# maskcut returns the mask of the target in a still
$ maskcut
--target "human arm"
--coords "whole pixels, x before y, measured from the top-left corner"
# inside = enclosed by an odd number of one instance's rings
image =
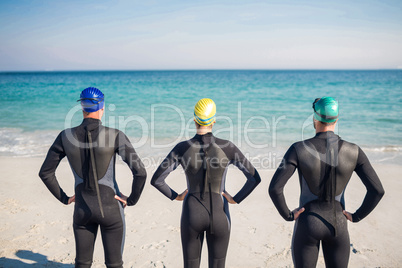
[[[75,195],[74,195],[68,199],[68,204],[70,204],[74,202],[75,202]]]
[[[241,170],[245,176],[247,180],[243,186],[237,194],[232,198],[229,194],[224,192],[227,196],[229,203],[233,201],[238,204],[244,200],[255,188],[261,181],[259,173],[243,154],[234,144],[230,144],[230,150],[227,154],[231,157],[231,162]]]
[[[284,156],[280,165],[276,171],[273,177],[269,186],[269,194],[275,206],[280,214],[284,219],[288,221],[292,221],[296,219],[294,212],[289,209],[286,203],[285,198],[283,192],[284,187],[287,182],[293,174],[297,166],[297,155],[295,147],[291,146],[288,150]]]
[[[373,168],[364,152],[359,148],[359,153],[355,171],[365,186],[367,191],[361,206],[357,209],[355,213],[350,213],[352,217],[352,222],[357,222],[361,220],[367,216],[377,205],[381,199],[385,192],[377,174],[376,173]],[[344,211],[348,213],[350,212]]]
[[[345,210],[343,210],[343,213],[347,219],[348,220],[352,222],[353,222],[353,215],[349,212]]]
[[[299,208],[297,208],[292,211],[294,221],[295,220],[297,220],[301,213],[303,213],[305,210],[305,208],[303,207]]]
[[[140,197],[144,187],[146,179],[147,174],[144,166],[141,160],[132,145],[128,138],[124,133],[120,131],[116,138],[116,144],[117,152],[121,157],[124,162],[128,165],[133,175],[133,181],[132,186],[131,193],[127,199],[125,200],[127,205],[131,206],[135,205],[138,201]],[[123,196],[119,196],[124,199]]]
[[[45,159],[39,172],[39,176],[42,180],[51,193],[61,202],[66,205],[71,203],[68,197],[60,186],[57,180],[55,173],[58,166],[60,162],[66,155],[63,148],[61,132],[57,137],[52,145],[49,150]]]
[[[174,200],[178,197],[178,193],[173,190],[169,186],[165,181],[167,176],[174,170],[175,170],[180,163],[179,158],[180,157],[179,152],[178,146],[177,144],[161,163],[155,172],[151,180],[151,185],[157,189],[163,194],[170,199]]]
[[[176,198],[174,199],[178,201],[183,201],[185,198],[188,192],[188,189],[187,189],[180,194],[178,194]]]
[[[233,204],[237,204],[236,200],[235,202],[232,196],[226,191],[225,191],[223,192],[222,193],[222,194],[226,199],[228,202],[228,203]]]
[[[123,207],[124,209],[127,205],[127,199],[129,198],[120,192],[119,195],[116,195],[114,196],[116,200],[120,201],[123,205]]]

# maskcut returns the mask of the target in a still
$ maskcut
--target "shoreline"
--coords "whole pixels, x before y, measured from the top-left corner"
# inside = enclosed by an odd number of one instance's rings
[[[274,150],[268,150],[262,153],[252,154],[242,148],[240,149],[253,165],[258,169],[271,171],[275,171],[279,165],[287,149],[282,148],[278,151]],[[368,157],[373,166],[377,165],[395,167],[402,167],[402,153],[398,150],[379,150],[361,147]],[[150,151],[147,149],[140,149],[134,148],[139,155],[144,164],[147,169],[153,169],[157,167],[170,151],[174,147],[170,148],[159,149],[153,156],[144,153]],[[43,162],[47,154],[41,153],[34,155],[24,155],[14,154],[6,155],[0,153],[0,159],[41,159]],[[45,148],[49,149],[51,144]],[[66,161],[64,158],[62,161]]]

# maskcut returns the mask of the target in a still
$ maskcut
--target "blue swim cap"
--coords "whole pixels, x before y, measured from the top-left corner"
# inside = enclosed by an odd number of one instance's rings
[[[103,109],[104,105],[104,94],[98,89],[94,87],[88,87],[81,92],[79,101],[81,102],[82,109],[86,112],[91,113],[91,112],[95,112],[101,109]]]

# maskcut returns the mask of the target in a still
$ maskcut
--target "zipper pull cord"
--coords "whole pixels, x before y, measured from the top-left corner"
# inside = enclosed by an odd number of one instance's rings
[[[93,175],[95,184],[98,201],[102,218],[104,218],[104,213],[102,204],[100,194],[99,188],[97,175],[96,166],[93,149],[92,144],[92,137],[90,132],[88,130],[87,132],[89,144],[90,155],[92,166]]]

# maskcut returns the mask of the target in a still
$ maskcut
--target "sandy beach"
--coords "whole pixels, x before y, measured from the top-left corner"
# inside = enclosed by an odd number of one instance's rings
[[[44,158],[30,158],[0,157],[1,178],[0,199],[0,267],[73,267],[75,252],[72,224],[73,205],[67,206],[62,204],[54,198],[37,175]],[[268,196],[267,189],[275,170],[259,170],[263,181],[251,195],[240,204],[230,206],[232,225],[231,237],[227,256],[226,267],[250,268],[263,267],[293,267],[290,247],[293,228],[293,222],[287,222],[282,219]],[[136,206],[126,208],[126,238],[123,258],[125,267],[182,267],[180,228],[181,202],[168,200],[148,183],[156,167],[147,168],[148,174],[147,182],[142,196]],[[386,193],[376,209],[360,223],[349,223],[349,231],[351,239],[349,267],[400,267],[402,263],[401,247],[402,243],[399,227],[402,208],[402,181],[398,179],[402,173],[402,166],[380,164],[374,166],[383,184]],[[345,193],[346,209],[352,212],[362,203],[365,192],[365,188],[357,176],[353,175]],[[73,176],[65,158],[61,163],[56,174],[61,185],[68,195],[73,195]],[[124,194],[128,194],[132,181],[129,169],[121,161],[117,163],[117,178],[120,188]],[[299,193],[298,179],[295,174],[284,189],[289,206],[297,208]],[[226,187],[229,192],[235,194],[245,181],[242,173],[235,168],[231,168],[228,174]],[[185,178],[182,170],[178,169],[169,176],[167,182],[179,192],[185,189]],[[93,267],[105,267],[101,239],[98,234]],[[204,243],[201,267],[207,267],[206,259],[207,255],[206,243]],[[317,267],[325,267],[321,251]]]

